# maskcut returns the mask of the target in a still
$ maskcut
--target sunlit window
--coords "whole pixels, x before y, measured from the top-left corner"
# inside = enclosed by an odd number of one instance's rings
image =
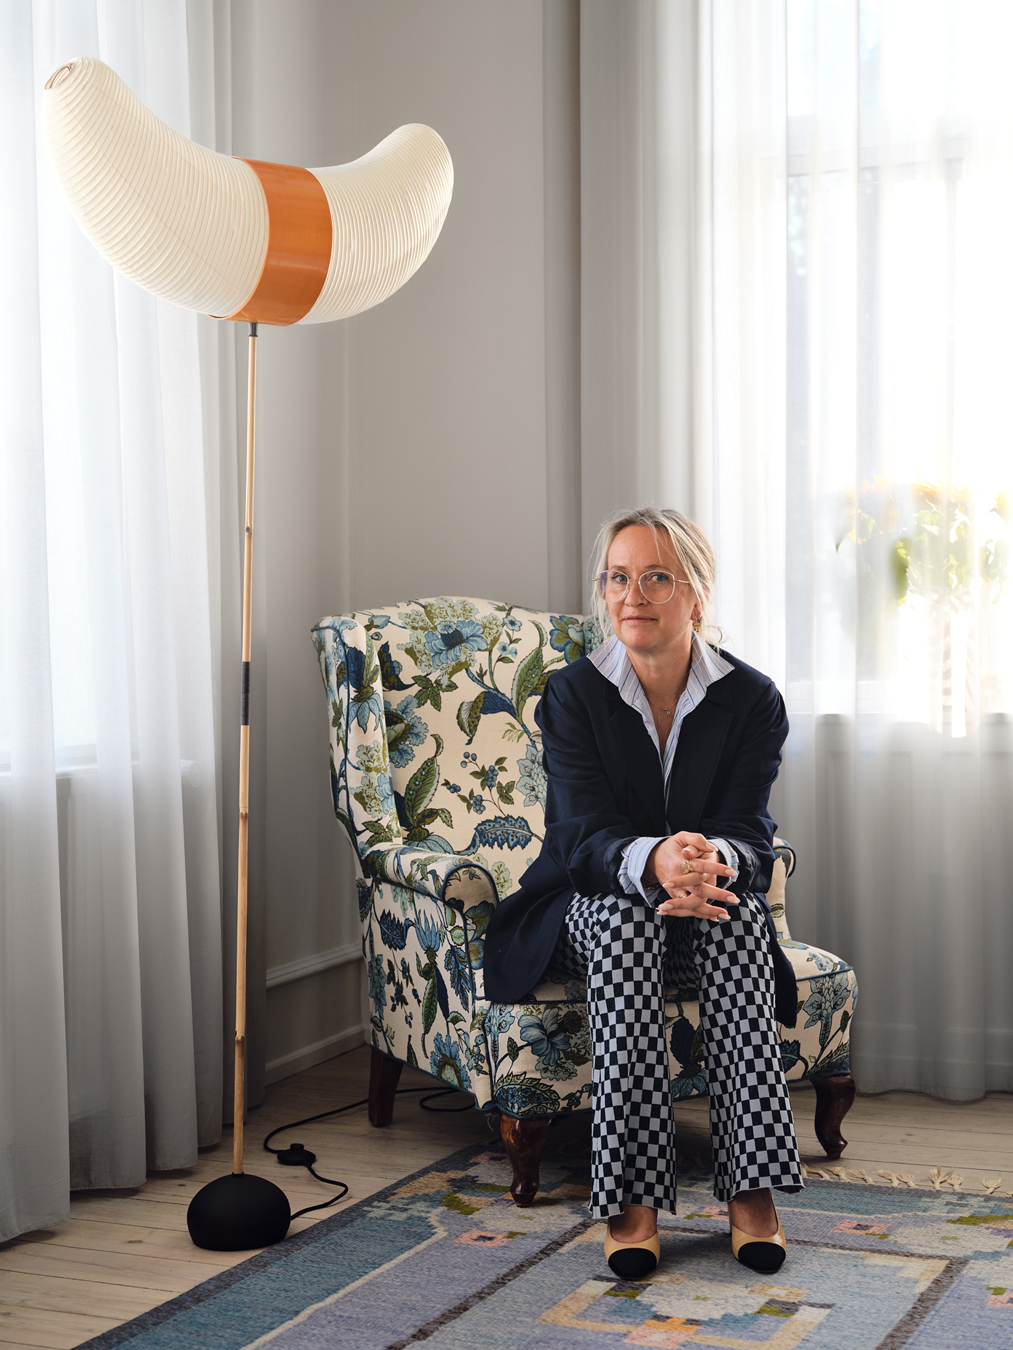
[[[985,716],[1013,710],[1013,621],[1008,570],[1009,490],[1013,473],[1010,396],[1013,347],[1008,311],[1013,294],[1013,163],[1007,143],[1009,77],[1002,64],[1013,47],[1013,6],[993,2],[953,5],[875,0],[856,5],[835,0],[787,0],[788,163],[788,488],[818,503],[816,575],[822,588],[816,609],[814,712],[859,713],[926,723],[946,735],[964,736]]]

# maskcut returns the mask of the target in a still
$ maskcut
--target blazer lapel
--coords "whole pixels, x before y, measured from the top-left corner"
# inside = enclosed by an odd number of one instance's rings
[[[733,713],[709,692],[695,710],[686,717],[681,729],[669,784],[666,815],[672,831],[699,829],[707,794],[733,718]]]
[[[661,760],[638,712],[624,702],[617,688],[608,681],[604,681],[610,728],[620,758],[630,779],[634,793],[641,805],[644,819],[650,822],[650,827],[657,835],[665,834],[664,787]]]

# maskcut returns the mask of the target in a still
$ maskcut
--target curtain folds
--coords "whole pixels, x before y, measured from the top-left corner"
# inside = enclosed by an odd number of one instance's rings
[[[1004,973],[1013,940],[1008,822],[1013,804],[1013,578],[1007,576],[1011,336],[1005,317],[1013,300],[1013,108],[1001,60],[1013,37],[1009,7],[995,0],[644,0],[633,7],[583,0],[581,12],[583,302],[582,343],[585,549],[603,513],[643,499],[676,505],[700,521],[714,540],[719,561],[718,616],[733,651],[774,676],[785,695],[792,726],[773,809],[781,830],[800,850],[792,894],[793,927],[855,963],[862,993],[852,1060],[863,1090],[914,1089],[960,1100],[1013,1089],[1013,987]]]
[[[110,63],[165,121],[190,135],[191,88],[185,4],[122,0],[115,5],[20,0],[5,8],[3,141],[7,172],[1,231],[6,256],[0,442],[0,499],[3,503],[0,767],[0,1137],[0,1240],[65,1218],[69,1188],[138,1186],[148,1170],[185,1166],[220,1135],[222,1080],[221,886],[204,435],[197,317],[164,305],[114,274],[72,222],[36,134],[40,90],[49,73],[68,56],[91,53]]]

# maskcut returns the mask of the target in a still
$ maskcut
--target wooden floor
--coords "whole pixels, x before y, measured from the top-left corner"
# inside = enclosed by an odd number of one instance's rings
[[[0,1247],[0,1343],[1,1347],[72,1347],[173,1297],[251,1255],[204,1252],[192,1246],[185,1225],[186,1206],[200,1186],[231,1168],[230,1131],[220,1147],[202,1154],[196,1168],[154,1175],[137,1191],[75,1193],[69,1220],[55,1229],[29,1234]],[[843,1127],[849,1144],[842,1161],[850,1171],[864,1170],[877,1183],[879,1170],[912,1174],[918,1186],[930,1185],[929,1168],[940,1167],[962,1176],[962,1189],[982,1193],[983,1181],[1003,1177],[1000,1193],[1013,1192],[1013,1096],[995,1093],[976,1103],[957,1105],[905,1092],[858,1098]],[[339,1206],[293,1222],[294,1233],[468,1143],[492,1139],[490,1117],[471,1111],[440,1119],[419,1109],[416,1096],[399,1098],[393,1125],[381,1133],[369,1126],[364,1108],[297,1130],[285,1140],[298,1139],[318,1155],[317,1170],[348,1182],[350,1194]],[[365,1097],[370,1053],[363,1047],[274,1085],[247,1125],[247,1170],[271,1177],[287,1191],[294,1210],[331,1194],[301,1169],[282,1168],[259,1149],[264,1135],[277,1125]],[[704,1156],[708,1152],[705,1099],[680,1104],[676,1110],[682,1149]],[[803,1160],[815,1168],[826,1162],[812,1131],[813,1093],[803,1086],[792,1093]],[[575,1149],[586,1148],[589,1118],[586,1113],[563,1122],[561,1140],[571,1137]],[[402,1088],[433,1082],[424,1075],[405,1069]]]

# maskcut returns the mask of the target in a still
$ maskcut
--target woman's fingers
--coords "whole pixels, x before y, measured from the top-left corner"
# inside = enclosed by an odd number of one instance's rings
[[[678,869],[682,875],[689,875],[684,869],[688,867],[696,872],[705,871],[714,875],[735,876],[735,869],[722,862],[717,851],[708,845],[705,850],[699,850],[692,846],[683,847],[677,850],[679,860]]]
[[[734,877],[735,869],[724,863],[717,852],[701,835],[682,832],[665,840],[652,851],[650,862],[654,875],[663,886],[671,878],[686,885],[697,885],[703,873],[710,879],[717,877]]]
[[[681,865],[673,869],[669,867],[658,869],[659,878],[670,878],[678,885],[686,886],[700,884],[704,879],[711,883],[717,876],[722,878],[736,875],[734,871],[723,864],[710,862],[705,860],[696,860],[689,864],[689,870],[684,872]]]
[[[738,905],[738,898],[732,893],[706,883],[703,877],[698,878],[696,884],[690,886],[691,877],[671,878],[664,888],[669,896],[657,906],[659,913],[681,917],[700,917],[715,920],[726,920],[729,916],[723,905]]]
[[[672,876],[659,878],[659,882],[670,895],[677,891],[698,891],[737,903],[736,897],[730,892],[720,888],[714,884],[715,879],[714,875],[708,875],[696,872],[692,872],[686,875],[678,874]]]
[[[718,853],[702,835],[684,831],[667,839],[652,852],[652,884],[657,883],[672,897],[678,893],[695,894],[702,900],[714,900],[720,903],[738,903],[735,896],[721,887],[719,883],[737,875],[735,869],[721,861]]]
[[[733,893],[705,882],[692,889],[704,898],[722,903],[738,904],[740,899]]]
[[[699,887],[689,893],[695,896],[702,902],[720,905],[739,905],[738,897],[733,894],[715,887]],[[673,893],[669,892],[670,899]]]
[[[690,847],[698,853],[712,853],[712,846],[706,838],[697,832],[681,831],[672,837],[681,848]]]
[[[659,913],[676,917],[692,917],[718,921],[727,920],[729,916],[726,910],[709,903],[703,898],[691,895],[686,897],[670,898],[658,906]]]
[[[693,871],[698,872],[706,872],[712,875],[725,876],[734,876],[736,870],[720,861],[716,852],[713,852],[707,856],[695,859],[686,859],[690,864]]]
[[[726,904],[739,905],[739,899],[735,894],[716,887],[707,887],[701,888],[701,892],[706,899],[719,904]]]

